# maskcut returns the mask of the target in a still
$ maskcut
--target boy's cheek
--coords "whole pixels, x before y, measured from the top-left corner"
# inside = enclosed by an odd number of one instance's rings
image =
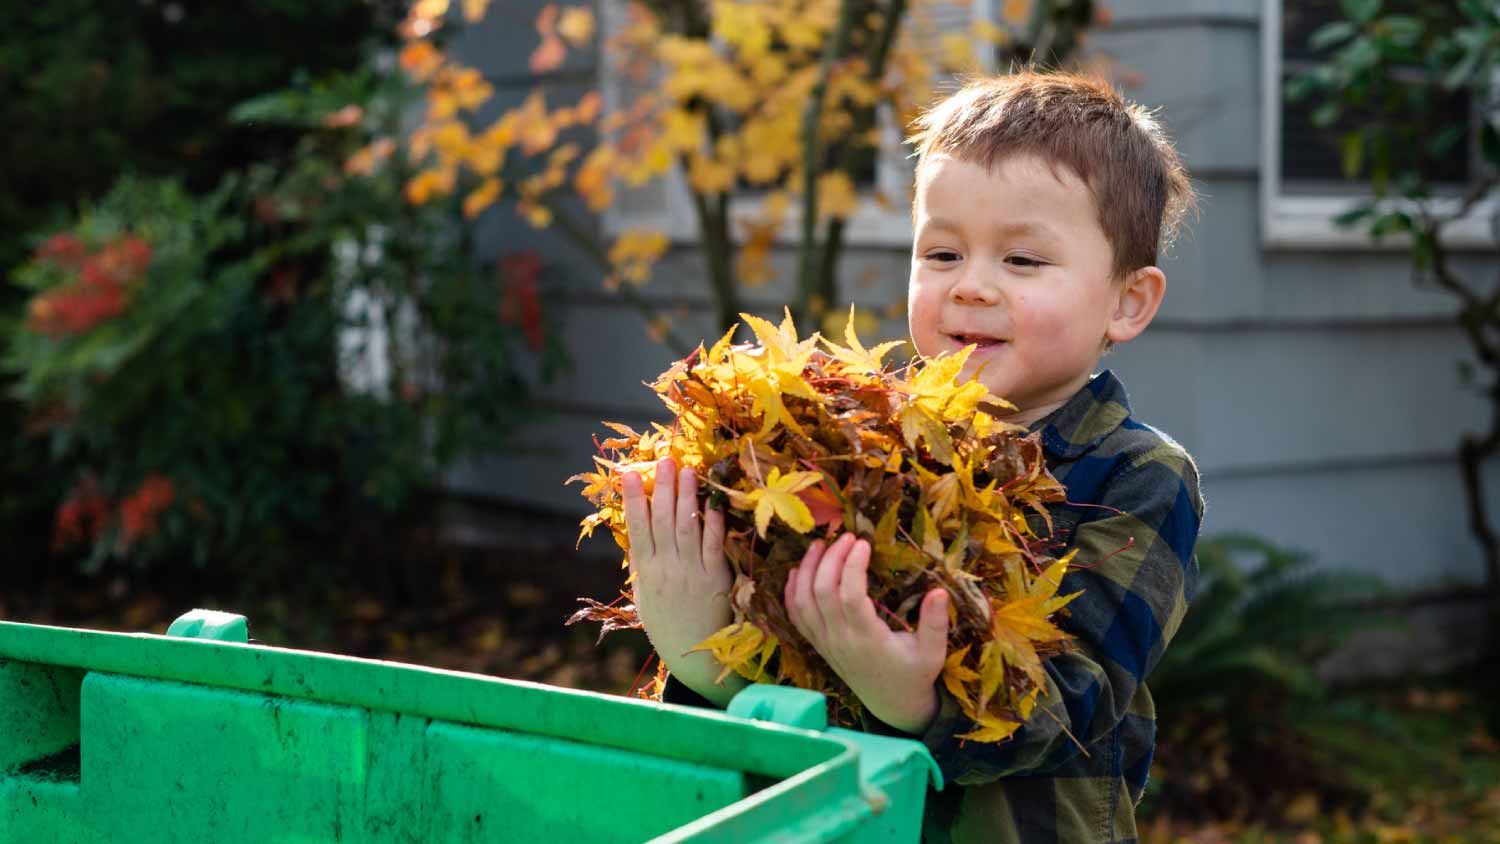
[[[942,351],[942,336],[937,323],[938,312],[931,302],[931,291],[924,291],[914,283],[910,290],[907,311],[909,336],[918,353],[924,356],[932,356]]]

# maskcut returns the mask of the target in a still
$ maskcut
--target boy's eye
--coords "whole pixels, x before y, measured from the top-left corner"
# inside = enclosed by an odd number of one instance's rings
[[[1029,256],[1023,255],[1014,255],[1006,257],[1006,262],[1016,266],[1029,268],[1042,266],[1045,262]]]
[[[927,258],[944,262],[958,260],[959,256],[954,252],[943,250],[930,253]]]

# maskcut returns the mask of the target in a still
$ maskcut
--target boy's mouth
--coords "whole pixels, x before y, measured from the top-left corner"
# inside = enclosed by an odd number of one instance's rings
[[[961,346],[976,345],[980,350],[1000,345],[1006,341],[1000,339],[983,335],[973,334],[951,334],[949,337]]]

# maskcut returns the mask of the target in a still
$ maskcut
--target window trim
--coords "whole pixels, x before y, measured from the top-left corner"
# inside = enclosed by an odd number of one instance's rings
[[[1333,218],[1369,196],[1291,195],[1282,192],[1281,163],[1281,122],[1283,101],[1281,37],[1283,0],[1262,0],[1262,119],[1260,197],[1261,240],[1264,248],[1291,250],[1357,250],[1396,251],[1410,247],[1410,235],[1393,235],[1376,242],[1360,227],[1347,228],[1334,225]],[[1500,201],[1493,197],[1477,205],[1470,214],[1448,226],[1447,243],[1456,248],[1493,250],[1497,244],[1490,231],[1490,217],[1500,211]],[[1433,205],[1439,209],[1456,207],[1458,200],[1447,203],[1437,199]]]
[[[909,204],[912,172],[903,133],[887,106],[880,106],[877,117],[881,140],[875,168],[875,190],[888,199],[888,207],[876,202],[870,190],[859,190],[859,208],[846,222],[843,241],[850,246],[910,249],[914,235]],[[697,219],[684,175],[676,165],[655,186],[635,189],[659,193],[661,198],[652,209],[625,211],[613,204],[599,215],[602,231],[611,238],[631,229],[648,229],[664,232],[676,246],[697,243],[699,236]],[[606,112],[612,112],[623,105],[625,96],[621,80],[610,71],[607,59],[603,56],[597,64],[598,82]],[[760,194],[742,193],[729,197],[730,231],[741,231],[740,221],[759,221]],[[778,246],[797,245],[801,235],[801,205],[797,203],[788,208],[774,241]],[[602,0],[602,41],[607,41],[624,22],[624,0]],[[999,0],[967,0],[973,19],[994,19]],[[975,51],[985,71],[994,72],[994,46],[975,35]]]

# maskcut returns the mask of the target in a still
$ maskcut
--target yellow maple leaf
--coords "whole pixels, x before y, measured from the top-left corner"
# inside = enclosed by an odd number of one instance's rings
[[[451,94],[457,106],[462,109],[473,111],[486,102],[493,93],[493,87],[478,70],[472,68],[454,69],[451,73],[445,73],[441,78],[443,84]]]
[[[971,27],[971,32],[977,37],[991,44],[1002,46],[1009,43],[1011,39],[1009,31],[991,21],[981,19],[974,22]]]
[[[966,33],[950,33],[941,37],[941,66],[948,71],[966,71],[974,69],[977,65],[977,59],[974,49],[973,39]]]
[[[979,673],[963,664],[971,646],[967,645],[950,653],[945,661],[942,673],[944,685],[959,703],[964,712],[972,717],[973,701],[968,692],[967,684],[981,679]]]
[[[819,471],[793,471],[783,475],[779,467],[772,467],[763,485],[748,492],[733,490],[729,491],[730,498],[736,507],[743,509],[753,509],[758,534],[764,538],[773,514],[798,533],[808,533],[815,525],[811,511],[796,493],[821,481],[823,476]]]
[[[405,187],[405,196],[408,202],[415,205],[425,204],[433,198],[447,195],[452,192],[456,173],[450,169],[430,169],[421,172],[408,181]]]
[[[399,66],[417,82],[422,82],[432,77],[444,63],[445,57],[428,41],[415,41],[404,46],[399,55]]]
[[[463,0],[462,6],[464,19],[470,23],[475,23],[483,19],[490,0]]]
[[[668,236],[663,232],[651,230],[630,230],[621,233],[609,250],[609,260],[623,277],[633,282],[642,283],[649,277],[650,268],[666,251],[670,244]]]
[[[770,356],[770,361],[775,364],[793,362],[799,371],[804,366],[817,340],[817,336],[800,342],[788,307],[784,311],[784,320],[778,325],[773,325],[770,321],[748,313],[740,314]]]
[[[723,2],[715,5],[713,35],[736,48],[743,57],[763,54],[770,48],[772,36],[765,11],[752,5]]]
[[[722,360],[727,352],[733,344],[733,337],[737,327],[731,327],[711,346],[704,359],[710,362],[718,362]]]
[[[987,709],[990,702],[1004,681],[1005,671],[1005,662],[995,643],[990,642],[983,645],[980,658],[980,694],[976,707],[982,711]]]
[[[552,222],[553,216],[552,211],[544,205],[531,201],[524,200],[517,203],[516,209],[531,226],[538,229],[545,228]]]
[[[942,355],[928,360],[909,378],[901,386],[918,403],[936,413],[941,411],[956,389],[955,382],[974,347],[970,346],[952,354]]]
[[[734,186],[735,168],[711,157],[695,153],[691,159],[689,166],[688,181],[695,192],[702,194],[717,194],[729,191]]]
[[[1024,720],[1029,719],[1036,706],[1037,700],[1042,690],[1042,686],[1037,686],[1019,700],[1016,707],[1018,715]]]
[[[854,214],[859,206],[859,199],[853,183],[848,174],[840,170],[819,175],[817,183],[818,201],[820,214],[840,219],[846,219]]]
[[[770,263],[770,256],[777,228],[777,224],[765,224],[748,221],[742,224],[747,232],[747,237],[738,255],[736,267],[737,276],[746,287],[758,287],[770,281],[775,275]]]
[[[1025,23],[1032,13],[1033,0],[1005,0],[1002,12],[1003,17],[1008,21],[1017,24]]]
[[[883,369],[883,358],[892,349],[902,345],[903,341],[890,341],[879,344],[872,349],[866,349],[857,336],[855,307],[851,304],[848,318],[844,331],[845,347],[823,338],[823,344],[836,359],[862,372],[871,373],[880,373]]]
[[[617,161],[617,154],[613,147],[601,146],[591,151],[584,159],[574,176],[574,188],[585,200],[590,210],[596,212],[602,212],[614,201],[614,194],[611,182],[612,171]]]
[[[583,47],[592,37],[595,26],[595,22],[592,10],[586,6],[572,6],[563,10],[559,18],[556,29],[557,33],[575,47]]]
[[[501,180],[494,178],[489,178],[465,197],[463,204],[463,212],[466,218],[472,219],[476,217],[486,208],[498,199],[502,186]]]
[[[980,712],[976,721],[978,728],[972,731],[955,736],[960,739],[979,742],[1000,742],[1010,737],[1021,725],[1017,722],[995,716],[985,712]]]
[[[1045,675],[1034,644],[1038,642],[1055,642],[1069,637],[1049,620],[1049,616],[1078,596],[1081,592],[1059,597],[1055,596],[1076,549],[1024,586],[1025,576],[1019,564],[1007,570],[1008,594],[1015,597],[1003,602],[996,602],[991,617],[991,634],[999,654],[1008,663],[1022,670],[1035,684],[1040,685],[1045,681]]]
[[[903,409],[900,419],[903,436],[910,448],[916,449],[919,440],[924,440],[933,458],[946,465],[951,464],[954,456],[952,439],[943,423],[919,403],[912,402]]]
[[[774,53],[767,52],[755,55],[748,64],[752,77],[759,85],[767,87],[775,85],[785,79],[788,73],[787,65],[784,59]]]
[[[766,633],[747,620],[725,626],[694,647],[689,652],[709,651],[717,662],[723,667],[715,682],[720,682],[732,672],[737,671],[761,651],[768,637]]]
[[[678,151],[688,151],[697,149],[705,136],[707,123],[706,115],[699,112],[690,112],[680,108],[664,110],[659,117],[662,132],[661,136],[672,149]]]
[[[396,148],[394,140],[388,137],[382,137],[356,152],[345,162],[344,169],[345,173],[351,175],[366,175],[373,171],[377,164],[389,158]]]

